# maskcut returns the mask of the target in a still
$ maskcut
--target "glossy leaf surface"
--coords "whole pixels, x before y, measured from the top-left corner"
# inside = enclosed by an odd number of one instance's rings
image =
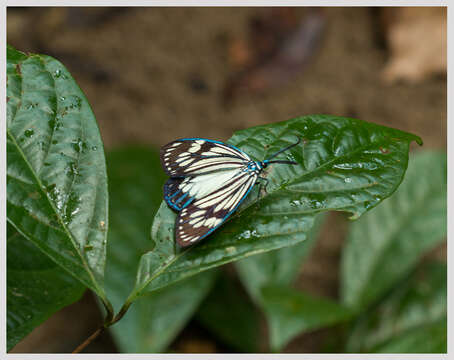
[[[316,218],[314,225],[309,232],[306,240],[301,243],[291,246],[250,257],[236,262],[235,265],[240,277],[248,292],[259,306],[261,303],[261,288],[265,286],[276,285],[284,286],[292,284],[296,279],[302,264],[317,240],[319,230],[324,218],[324,214],[319,214]]]
[[[417,262],[426,252],[444,241],[447,231],[447,216],[446,212],[447,200],[447,160],[445,154],[437,152],[427,152],[423,151],[413,155],[404,181],[396,193],[379,207],[351,225],[342,257],[342,294],[344,302],[349,305],[360,308],[364,307],[376,300],[388,290],[398,281],[408,275]]]
[[[267,191],[257,203],[257,190],[252,192],[228,223],[224,225],[211,236],[192,248],[181,250],[175,245],[173,231],[176,214],[163,202],[153,222],[152,235],[155,246],[153,250],[142,256],[137,277],[136,287],[130,297],[129,301],[148,292],[168,285],[185,277],[193,275],[207,269],[256,254],[296,244],[306,239],[307,232],[312,228],[315,214],[328,210],[349,211],[355,219],[394,192],[403,178],[407,165],[409,144],[414,140],[420,142],[418,137],[404,132],[353,119],[319,115],[302,117],[278,123],[255,127],[237,132],[229,141],[260,161],[278,150],[295,142],[297,137],[302,137],[302,143],[287,153],[287,158],[298,162],[297,166],[277,164],[270,166],[265,175],[269,180]]]
[[[103,285],[107,227],[108,220],[107,211],[108,199],[106,169],[102,142],[94,115],[84,95],[64,66],[53,58],[43,55],[25,55],[8,46],[7,53],[7,219],[27,239],[31,241],[55,262],[97,293],[101,298],[105,299]]]
[[[86,287],[54,263],[33,244],[22,237],[12,226],[8,224],[7,259],[7,347],[8,351],[39,325],[60,309],[78,300],[82,295]]]

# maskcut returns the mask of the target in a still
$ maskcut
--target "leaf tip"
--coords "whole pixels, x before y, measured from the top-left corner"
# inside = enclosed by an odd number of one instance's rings
[[[415,136],[415,142],[420,146],[424,145],[423,144],[423,141],[421,137],[417,136]]]

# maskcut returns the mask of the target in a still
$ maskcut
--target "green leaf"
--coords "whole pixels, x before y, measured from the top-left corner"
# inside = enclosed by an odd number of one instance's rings
[[[358,319],[345,345],[348,352],[391,352],[395,353],[446,352],[447,342],[446,324],[447,308],[447,268],[446,264],[434,262],[426,264],[408,279],[406,279],[382,302],[377,307],[370,310]]]
[[[49,56],[32,54],[26,55],[8,46],[7,51],[7,219],[27,239],[31,241],[54,261],[95,292],[106,302],[103,287],[107,224],[107,181],[103,146],[95,118],[84,95],[64,66]]]
[[[413,329],[392,339],[386,344],[375,349],[375,352],[382,353],[447,353],[447,319],[445,318],[434,323],[424,324],[419,328]]]
[[[197,308],[214,284],[216,271],[207,271],[184,281],[181,281],[136,300],[124,317],[115,325],[111,329],[117,344],[122,352],[133,353],[149,353],[164,352],[169,345],[195,312]]]
[[[314,225],[309,232],[305,241],[292,246],[257,255],[237,261],[235,265],[241,280],[250,295],[259,306],[261,305],[261,289],[263,286],[278,285],[284,286],[286,285],[290,286],[296,279],[303,262],[315,244],[317,239],[319,230],[324,218],[324,214],[319,214],[315,219]]]
[[[447,231],[446,199],[447,195],[447,165],[446,154],[435,152],[421,152],[414,155],[410,163],[405,180],[397,192],[380,206],[351,226],[342,257],[341,287],[343,302],[348,305],[363,308],[377,299],[393,286],[398,281],[407,275],[421,257],[429,250],[444,241]]]
[[[216,283],[216,285],[209,295],[201,305],[197,314],[197,319],[207,328],[213,333],[218,336],[220,340],[242,352],[251,352],[256,353],[260,351],[260,318],[257,310],[247,296],[236,283],[234,283],[233,279],[225,274],[222,274]]]
[[[269,180],[267,192],[258,203],[256,192],[248,197],[229,222],[209,238],[192,248],[182,250],[175,245],[173,231],[176,214],[163,202],[154,220],[152,231],[155,248],[142,256],[137,276],[136,287],[128,299],[129,303],[139,296],[210,268],[253,255],[295,244],[304,240],[314,221],[315,214],[329,210],[349,211],[356,218],[391,194],[401,182],[407,166],[409,143],[414,140],[420,142],[420,138],[407,133],[358,120],[331,116],[313,115],[239,131],[229,141],[257,159],[265,159],[274,152],[294,142],[297,136],[303,139],[302,144],[295,148],[286,156],[297,161],[299,166],[276,164],[267,169],[266,175]]]
[[[162,200],[162,188],[165,178],[161,168],[158,151],[144,147],[128,147],[109,152],[107,157],[110,193],[110,217],[109,243],[107,251],[106,277],[105,282],[107,294],[116,308],[121,306],[134,285],[136,267],[142,254],[151,248],[152,244],[149,235],[149,224]],[[162,352],[186,323],[212,286],[215,274],[211,272],[207,272],[186,281],[175,284],[136,301],[123,318],[114,326],[109,329],[122,352]]]
[[[270,323],[270,335],[271,347],[273,351],[278,351],[295,336],[302,332],[314,330],[348,320],[352,316],[352,312],[347,308],[330,300],[318,297],[314,297],[306,293],[283,286],[267,286],[262,289],[262,303]]]
[[[54,263],[30,242],[23,238],[9,223],[7,229],[8,234],[7,247],[7,351],[11,350],[15,345],[39,325],[60,309],[78,300],[86,288],[78,281]]]
[[[240,260],[235,263],[236,268],[242,281],[251,297],[253,298],[257,305],[263,309],[264,303],[261,288],[268,286],[290,286],[297,277],[302,264],[317,240],[319,230],[324,218],[324,214],[319,214],[316,218],[314,225],[309,232],[306,240],[298,244]],[[277,334],[280,337],[279,329],[273,329],[274,324],[280,326],[279,321],[272,321],[269,316],[273,308],[264,311],[267,318],[270,336],[270,341],[273,345],[278,343],[284,346],[287,341],[282,342],[281,340],[272,338]],[[279,317],[280,311],[272,318]]]

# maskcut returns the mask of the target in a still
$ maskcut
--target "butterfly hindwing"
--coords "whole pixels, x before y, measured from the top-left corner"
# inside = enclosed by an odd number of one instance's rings
[[[166,173],[172,177],[176,177],[200,174],[216,171],[221,171],[231,169],[238,169],[244,166],[248,162],[252,159],[245,153],[236,147],[216,141],[204,139],[195,139],[182,139],[174,141],[162,147],[160,153],[160,157],[162,165]]]
[[[188,191],[182,191],[182,187],[181,185],[185,178],[171,178],[167,180],[164,186],[164,198],[167,204],[172,208],[178,211],[182,210],[185,207],[191,202],[194,198],[190,196]]]
[[[188,246],[197,242],[207,236],[226,221],[228,217],[232,214],[245,198],[257,180],[257,175],[252,175],[246,172],[238,171],[231,171],[232,175],[230,179],[219,183],[222,184],[212,191],[206,193],[202,196],[196,198],[189,204],[181,210],[176,221],[175,234],[175,238],[180,246]],[[193,181],[198,181],[196,176]]]

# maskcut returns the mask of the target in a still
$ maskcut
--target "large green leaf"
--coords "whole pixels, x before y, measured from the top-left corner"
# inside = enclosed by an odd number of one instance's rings
[[[238,350],[242,352],[251,352],[256,353],[260,351],[260,319],[258,311],[247,295],[233,279],[224,272],[220,277],[212,291],[202,304],[197,313],[197,319],[222,341]]]
[[[8,46],[7,51],[7,219],[27,239],[31,241],[58,264],[95,292],[106,302],[103,287],[107,224],[107,180],[103,146],[95,118],[84,95],[63,65],[49,56],[32,54],[26,55]]]
[[[445,318],[432,323],[421,324],[421,327],[410,330],[389,340],[389,342],[375,349],[375,352],[380,353],[447,353],[447,319]]]
[[[8,224],[7,259],[7,347],[8,351],[33,330],[37,326],[43,322],[58,310],[78,300],[87,288],[53,262],[30,242],[23,238],[12,226]]]
[[[197,308],[212,287],[217,271],[211,270],[197,275],[156,291],[136,300],[123,318],[111,328],[113,334],[117,344],[122,352],[135,353],[149,353],[164,352],[195,312]]]
[[[162,187],[165,177],[161,169],[158,152],[145,147],[128,147],[109,152],[107,157],[110,193],[110,221],[109,240],[105,282],[107,294],[116,308],[120,307],[129,294],[134,283],[136,268],[142,254],[150,249],[149,225],[162,199]],[[118,345],[122,352],[163,352],[189,318],[212,286],[215,273],[207,272],[183,282],[180,282],[138,300],[133,305],[123,319],[110,329]]]
[[[435,263],[426,264],[408,279],[404,281],[376,308],[372,309],[358,319],[352,331],[346,344],[346,350],[350,352],[397,352],[401,353],[436,352],[446,352],[447,338],[446,324],[447,308],[447,264]]]
[[[360,308],[365,307],[383,294],[399,280],[408,274],[423,254],[443,241],[446,235],[447,229],[446,201],[447,197],[447,169],[446,154],[435,152],[421,152],[414,155],[411,161],[404,181],[395,195],[351,226],[342,258],[342,282],[341,287],[343,300],[346,304]]]
[[[250,295],[259,306],[261,303],[261,290],[262,286],[279,285],[283,286],[290,285],[296,279],[299,273],[302,263],[307,256],[317,240],[319,230],[324,218],[324,214],[320,214],[316,217],[313,228],[308,232],[306,240],[295,245],[246,258],[235,263],[236,268],[242,281]]]
[[[404,132],[353,119],[330,116],[314,115],[252,128],[237,132],[229,141],[257,159],[264,159],[277,150],[294,142],[297,136],[303,138],[302,144],[292,149],[286,156],[298,162],[299,166],[277,164],[270,167],[266,173],[269,183],[267,193],[257,202],[256,192],[248,197],[230,221],[209,238],[193,248],[181,250],[175,244],[173,233],[176,214],[163,202],[154,220],[151,234],[155,245],[153,250],[143,255],[140,262],[135,289],[129,298],[128,303],[145,293],[168,285],[178,280],[216,266],[252,255],[296,244],[304,240],[314,221],[314,214],[329,210],[349,211],[356,218],[394,192],[402,180],[407,166],[409,144],[414,140],[421,142],[418,137]]]
[[[235,263],[236,268],[242,281],[251,297],[254,299],[255,303],[263,309],[264,303],[262,296],[262,288],[269,286],[290,286],[298,275],[302,263],[307,256],[317,240],[319,230],[324,218],[324,214],[319,214],[316,218],[314,225],[308,233],[306,240],[298,244],[240,260]],[[277,319],[282,312],[280,310],[270,318],[271,313],[275,307],[269,307],[265,313],[268,323],[270,342],[274,346],[284,346],[289,339],[297,333],[289,331],[286,339],[280,331],[281,323]],[[280,328],[272,329],[276,324]],[[278,339],[273,338],[277,335]],[[323,322],[323,318],[319,319]]]
[[[270,335],[271,349],[274,351],[280,351],[288,341],[301,332],[318,329],[327,326],[336,324],[340,322],[348,320],[353,314],[348,308],[328,299],[313,296],[297,290],[284,286],[275,286],[265,286],[262,290],[262,304],[270,324]]]

